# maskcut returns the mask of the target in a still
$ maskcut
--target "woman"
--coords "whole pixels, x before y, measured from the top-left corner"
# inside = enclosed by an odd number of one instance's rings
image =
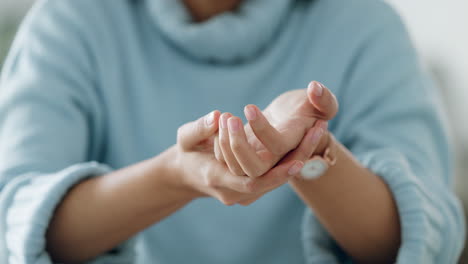
[[[3,260],[10,263],[93,262],[100,263],[324,263],[355,262],[372,263],[455,263],[463,245],[464,226],[461,208],[450,187],[452,179],[449,151],[438,99],[430,82],[422,71],[404,28],[396,14],[382,2],[370,0],[340,1],[253,0],[249,1],[168,0],[100,1],[44,0],[37,3],[22,25],[2,73],[0,99],[0,171]],[[304,162],[313,157],[322,166],[319,179],[305,180]],[[213,112],[206,117],[198,118],[216,108],[239,116],[243,107],[250,103],[263,107],[272,102],[262,113],[256,106],[247,106],[245,110],[249,123],[244,131],[238,118],[228,113]],[[314,81],[307,90],[289,91],[301,87],[313,78],[327,84],[331,91]],[[333,118],[337,109],[333,93],[340,103],[340,112],[330,123],[330,133],[324,121]],[[226,207],[235,203],[250,205],[246,207]]]

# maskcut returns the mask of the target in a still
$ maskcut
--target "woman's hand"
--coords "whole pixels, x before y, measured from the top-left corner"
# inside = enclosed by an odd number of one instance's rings
[[[328,144],[330,139],[330,135],[328,131],[328,126],[327,122],[322,120],[318,120],[313,127],[308,130],[306,134],[302,139],[299,146],[293,151],[288,153],[279,163],[284,163],[293,160],[299,160],[302,162],[307,164],[312,159],[316,158],[318,153],[323,153]],[[242,203],[249,204],[264,195],[266,193],[261,193],[252,197],[251,200],[247,200]],[[298,174],[294,177],[290,177],[292,181],[299,180],[300,182],[303,178],[302,171]]]
[[[216,111],[196,121],[185,124],[179,129],[178,133],[177,154],[173,162],[173,167],[179,171],[178,175],[184,190],[191,194],[193,198],[208,196],[214,197],[227,205],[232,205],[238,203],[245,205],[252,203],[266,193],[286,183],[290,178],[298,175],[303,166],[303,160],[305,160],[311,155],[310,151],[314,149],[315,142],[313,136],[318,128],[311,129],[304,138],[303,142],[299,148],[289,154],[287,158],[263,175],[257,178],[235,175],[231,173],[224,163],[217,161],[212,151],[212,139],[218,129],[218,121],[220,113]]]
[[[226,163],[232,173],[236,175],[247,175],[253,177],[257,177],[263,174],[271,168],[290,151],[297,147],[307,131],[315,124],[318,119],[329,120],[333,118],[338,111],[338,103],[335,96],[319,82],[311,82],[306,90],[296,90],[284,93],[276,99],[262,112],[254,105],[245,106],[245,114],[249,122],[244,131],[242,121],[228,113],[224,113],[220,118],[219,138],[214,141],[214,148],[217,159]],[[317,130],[314,138],[320,138],[320,130]]]

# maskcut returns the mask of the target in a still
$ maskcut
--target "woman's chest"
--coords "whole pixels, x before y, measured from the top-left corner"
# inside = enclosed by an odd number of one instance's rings
[[[142,36],[136,37],[125,46],[140,47],[122,51],[108,52],[109,56],[108,61],[115,61],[100,70],[100,82],[97,89],[101,99],[101,108],[105,117],[106,127],[104,143],[106,161],[115,167],[121,167],[158,154],[176,143],[176,135],[178,127],[185,123],[196,119],[214,110],[231,113],[243,117],[243,107],[248,104],[255,104],[264,109],[272,100],[284,92],[293,89],[305,88],[310,80],[333,81],[340,78],[332,79],[324,63],[320,64],[317,51],[312,50],[298,51],[286,41],[280,41],[251,61],[235,63],[229,65],[195,61],[160,39],[150,39],[135,41]],[[299,43],[297,47],[305,47]]]

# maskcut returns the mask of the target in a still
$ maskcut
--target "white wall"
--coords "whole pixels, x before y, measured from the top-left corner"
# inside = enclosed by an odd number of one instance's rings
[[[468,205],[468,150],[468,0],[389,0],[400,12],[408,26],[411,34],[418,49],[426,62],[436,69],[441,82],[441,86],[451,120],[455,142],[457,169],[457,180],[456,188],[458,193]]]
[[[389,0],[400,12],[407,24],[414,39],[416,45],[425,59],[432,63],[437,63],[443,65],[446,69],[447,79],[449,87],[445,87],[446,92],[450,94],[449,98],[453,105],[448,106],[456,110],[456,116],[458,131],[464,136],[464,140],[468,140],[468,101],[468,64],[468,0],[462,0]]]
[[[9,14],[13,12],[15,14],[22,14],[30,5],[33,1],[34,0],[0,0],[0,17],[4,16],[5,14]]]

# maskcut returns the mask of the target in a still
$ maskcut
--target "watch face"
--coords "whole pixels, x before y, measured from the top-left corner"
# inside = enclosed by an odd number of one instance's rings
[[[320,159],[314,159],[309,161],[304,165],[304,166],[301,171],[301,174],[304,179],[314,179],[318,178],[325,173],[328,168],[327,164],[324,160]]]

